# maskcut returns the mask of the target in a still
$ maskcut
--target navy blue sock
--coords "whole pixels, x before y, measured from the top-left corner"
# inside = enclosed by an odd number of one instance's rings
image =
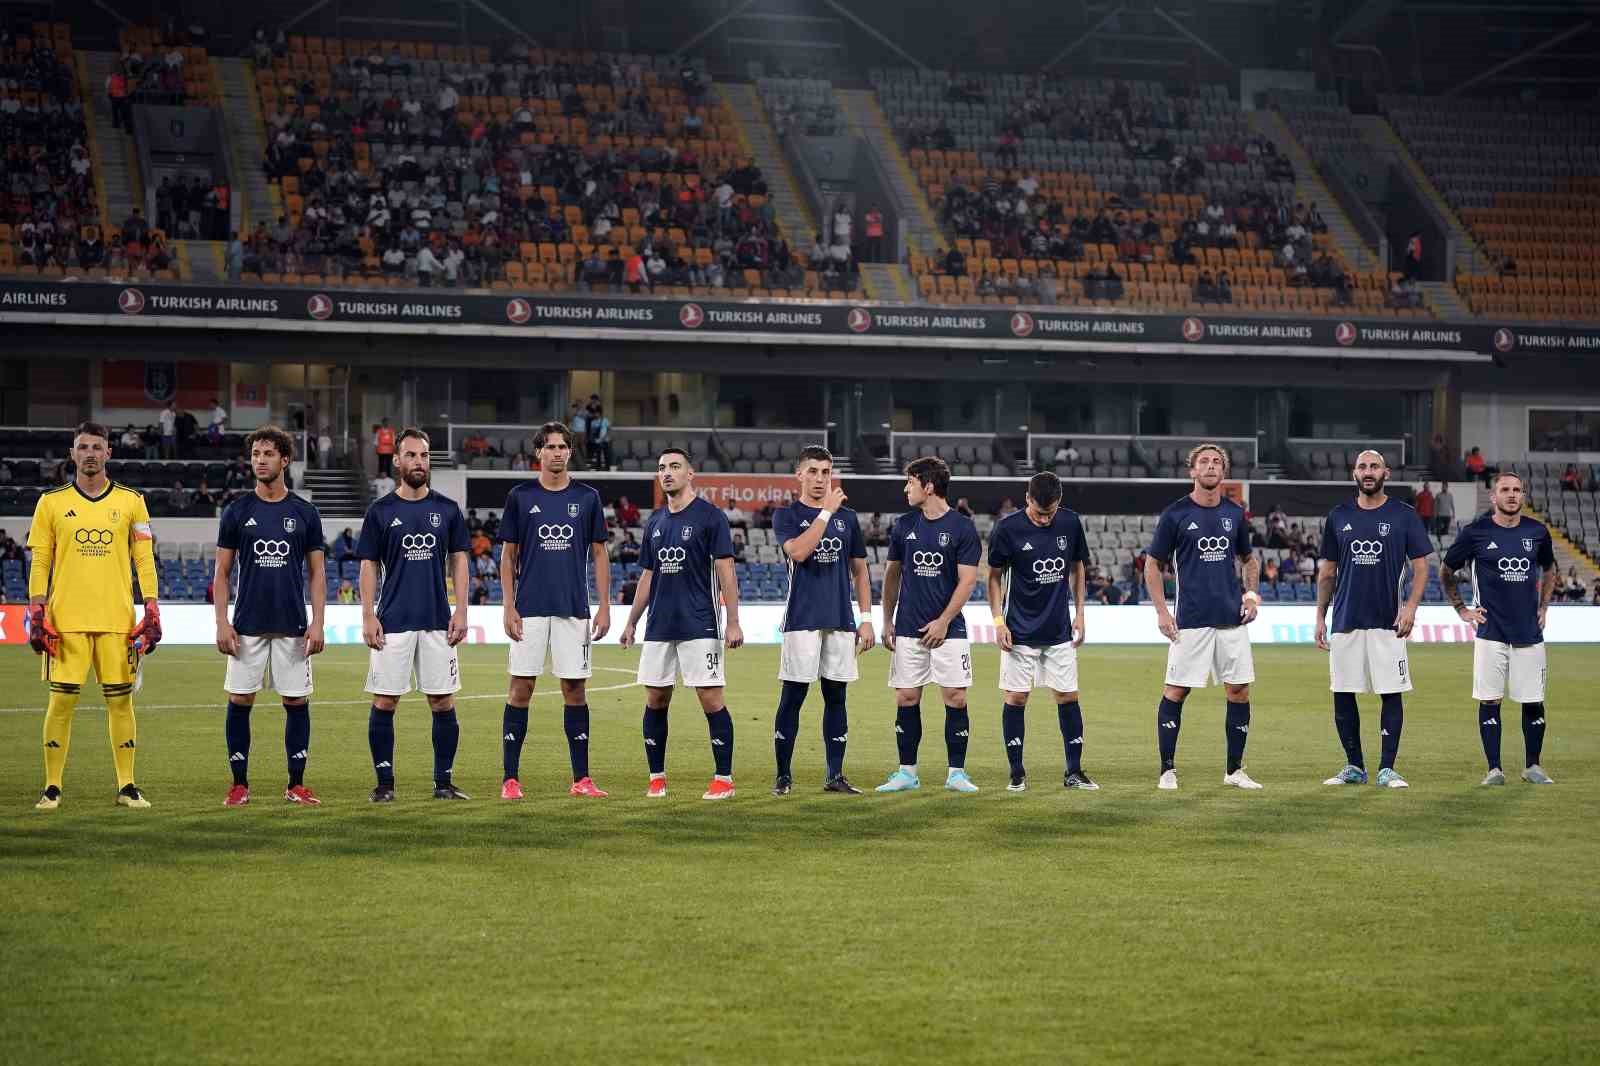
[[[520,758],[528,730],[529,714],[529,707],[517,707],[508,703],[504,705],[502,725],[503,780],[518,779],[520,771]]]
[[[959,769],[964,767],[970,735],[970,717],[966,708],[956,708],[946,705],[945,735],[949,767]]]
[[[309,756],[310,725],[310,708],[308,703],[299,705],[284,703],[286,715],[284,739],[287,759],[288,783],[290,787],[302,785]]]
[[[1182,719],[1182,703],[1173,701],[1163,697],[1158,705],[1157,724],[1158,745],[1162,772],[1175,769],[1175,756]]]
[[[1006,753],[1012,777],[1025,775],[1024,758],[1025,725],[1026,711],[1025,706],[1015,706],[1003,703],[1002,712],[1002,729]]]
[[[1404,713],[1402,695],[1398,693],[1382,695],[1380,742],[1381,746],[1380,769],[1392,769],[1395,763],[1402,733]]]
[[[391,789],[394,785],[394,748],[395,738],[393,710],[385,711],[373,705],[369,714],[368,739],[378,786]]]
[[[643,719],[643,737],[648,766],[651,774],[664,774],[668,734],[668,712],[666,708],[654,709],[645,707]]]
[[[918,751],[923,733],[923,726],[919,703],[908,707],[897,707],[895,731],[900,764],[904,766],[913,766],[917,765]]]
[[[734,733],[733,718],[725,707],[714,713],[706,716],[716,775],[724,777],[732,776]]]
[[[775,716],[773,738],[777,775],[784,777],[791,776],[792,758],[800,722],[801,709],[809,690],[808,683],[785,680],[781,682],[780,698]]]
[[[436,788],[448,787],[451,783],[451,776],[459,740],[459,724],[454,706],[447,709],[434,711],[432,715],[432,741],[434,752],[434,783]]]
[[[822,679],[820,683],[824,703],[822,725],[828,778],[841,775],[848,741],[848,715],[846,703],[846,682]]]
[[[586,703],[577,705],[564,705],[563,723],[569,749],[569,758],[574,781],[579,781],[589,776],[589,739],[590,717],[589,709]]]
[[[229,757],[229,764],[234,785],[248,785],[248,761],[251,742],[250,719],[251,706],[230,701],[227,706],[225,721],[225,736]]]
[[[1500,705],[1496,703],[1479,702],[1479,726],[1481,742],[1489,769],[1499,769],[1501,765],[1501,738]]]
[[[1225,721],[1227,756],[1227,772],[1232,773],[1242,766],[1251,716],[1249,702],[1236,703],[1229,701],[1226,705]]]
[[[1522,724],[1525,746],[1525,757],[1527,766],[1539,765],[1542,753],[1542,748],[1546,727],[1544,703],[1539,702],[1522,704]]]
[[[1058,704],[1058,721],[1065,749],[1066,767],[1069,773],[1081,773],[1081,764],[1084,742],[1084,730],[1082,712],[1078,700]]]
[[[1364,769],[1365,765],[1360,734],[1360,717],[1356,694],[1348,692],[1337,692],[1333,694],[1334,713],[1334,722],[1339,740],[1346,754],[1347,764]]]

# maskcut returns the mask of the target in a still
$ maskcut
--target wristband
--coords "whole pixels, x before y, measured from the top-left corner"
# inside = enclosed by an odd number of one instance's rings
[[[824,510],[820,510],[813,524],[821,523],[824,527],[833,515],[834,511]]]
[[[1245,598],[1255,599],[1259,604],[1260,600],[1260,596],[1255,590],[1246,590],[1243,594]]]
[[[1005,626],[1004,616],[1000,614],[995,614],[992,617],[993,623],[998,629]]]

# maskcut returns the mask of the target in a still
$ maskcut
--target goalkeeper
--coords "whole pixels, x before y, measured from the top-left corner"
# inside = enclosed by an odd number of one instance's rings
[[[110,738],[118,782],[117,805],[139,810],[151,806],[134,782],[136,729],[131,696],[138,689],[141,656],[152,651],[161,638],[153,538],[143,494],[108,480],[109,437],[105,426],[86,421],[75,431],[71,453],[77,469],[74,482],[44,494],[37,504],[27,542],[32,552],[28,616],[30,644],[43,658],[43,677],[50,687],[43,733],[46,786],[35,808],[52,811],[59,806],[74,710],[92,665],[106,701]],[[135,569],[145,606],[142,619],[135,627],[130,576]]]

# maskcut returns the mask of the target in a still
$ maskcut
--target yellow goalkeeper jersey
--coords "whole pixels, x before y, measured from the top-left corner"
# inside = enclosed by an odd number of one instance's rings
[[[75,483],[44,493],[36,507],[27,542],[33,553],[29,579],[29,597],[47,595],[49,620],[59,632],[128,632],[133,626],[132,574],[136,566],[143,597],[157,597],[157,581],[150,519],[143,494],[111,481],[101,496],[89,497]]]

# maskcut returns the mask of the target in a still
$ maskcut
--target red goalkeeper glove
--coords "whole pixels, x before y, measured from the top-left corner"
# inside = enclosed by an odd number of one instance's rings
[[[141,654],[151,654],[162,639],[162,631],[158,603],[154,600],[146,600],[142,619],[129,635],[129,643],[137,645]]]
[[[46,609],[44,604],[32,604],[28,610],[29,645],[36,654],[46,654],[55,658],[60,652],[61,636],[46,619]]]

